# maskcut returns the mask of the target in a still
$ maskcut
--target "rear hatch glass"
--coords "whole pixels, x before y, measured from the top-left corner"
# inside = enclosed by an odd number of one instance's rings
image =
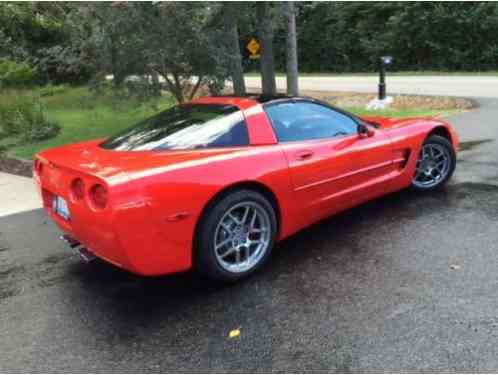
[[[120,151],[180,150],[185,149],[243,146],[249,144],[247,129],[242,112],[236,107],[231,105],[209,104],[187,104],[173,107],[141,122],[129,128],[104,142],[99,146],[105,149]]]

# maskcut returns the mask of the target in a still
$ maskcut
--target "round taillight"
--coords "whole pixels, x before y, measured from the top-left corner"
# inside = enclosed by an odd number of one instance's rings
[[[91,187],[89,196],[94,207],[99,209],[103,209],[106,207],[108,198],[107,189],[106,187],[100,184],[96,184]]]
[[[71,185],[71,189],[72,195],[75,200],[80,200],[84,198],[85,194],[85,186],[83,180],[80,178],[74,179]]]

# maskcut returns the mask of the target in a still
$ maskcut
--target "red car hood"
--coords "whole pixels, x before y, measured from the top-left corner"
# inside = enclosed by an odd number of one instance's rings
[[[36,157],[42,160],[53,164],[59,167],[64,168],[99,177],[103,179],[111,179],[115,176],[121,176],[124,174],[131,175],[136,172],[147,170],[171,168],[174,165],[180,167],[183,165],[192,165],[205,159],[237,153],[237,149],[215,150],[166,151],[162,152],[154,151],[117,151],[104,149],[98,146],[104,140],[94,140],[85,142],[58,147],[41,152]]]
[[[361,118],[368,123],[373,123],[378,126],[382,129],[388,129],[397,128],[405,126],[412,124],[421,120],[425,121],[429,118],[414,117],[408,118],[402,118],[398,119],[376,116],[366,116]]]

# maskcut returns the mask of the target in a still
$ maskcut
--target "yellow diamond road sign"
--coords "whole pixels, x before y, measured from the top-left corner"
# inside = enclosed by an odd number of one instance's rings
[[[252,56],[256,56],[260,50],[260,45],[256,39],[254,38],[252,38],[246,47],[249,52],[250,52]]]

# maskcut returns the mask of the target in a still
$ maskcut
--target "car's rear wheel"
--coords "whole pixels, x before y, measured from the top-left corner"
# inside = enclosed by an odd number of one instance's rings
[[[432,135],[426,139],[420,151],[417,162],[415,174],[412,181],[412,188],[419,191],[429,191],[441,188],[451,177],[454,171],[456,162],[456,156],[452,144],[446,138],[436,135]]]
[[[195,266],[201,272],[213,278],[223,281],[235,281],[247,276],[260,268],[269,256],[272,250],[277,230],[277,220],[274,208],[264,195],[251,190],[238,190],[227,195],[210,207],[202,220],[197,234],[195,248]]]

